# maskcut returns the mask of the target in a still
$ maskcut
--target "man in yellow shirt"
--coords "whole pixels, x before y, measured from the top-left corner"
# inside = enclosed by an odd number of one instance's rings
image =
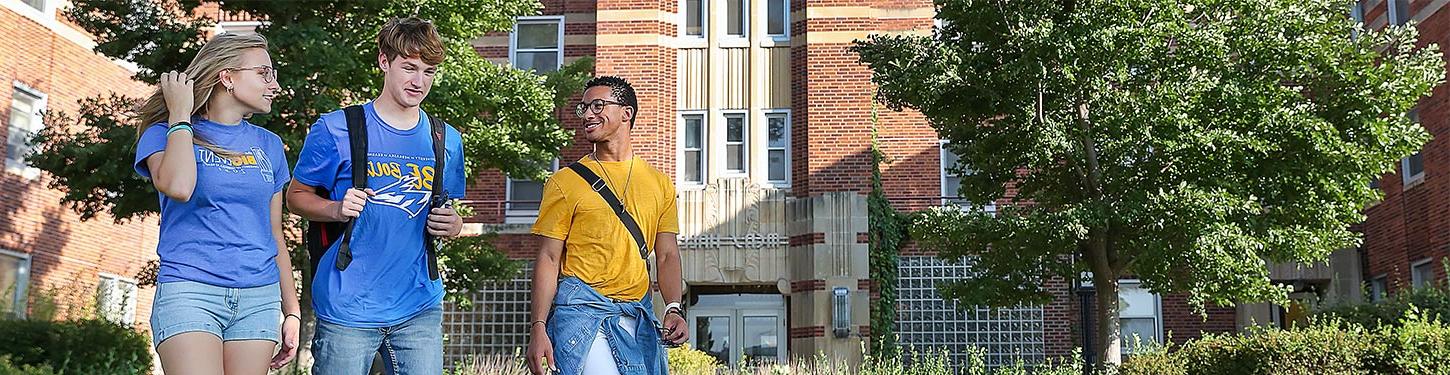
[[[590,80],[574,112],[584,120],[583,134],[595,150],[569,167],[559,170],[545,182],[539,216],[531,231],[542,238],[534,270],[528,359],[533,373],[559,372],[565,374],[666,374],[663,344],[681,343],[689,337],[681,303],[681,262],[676,239],[678,224],[675,189],[670,178],[631,153],[631,131],[639,109],[633,88],[622,78],[606,76]],[[667,308],[661,320],[653,313],[647,258],[651,248],[656,256],[660,290]]]

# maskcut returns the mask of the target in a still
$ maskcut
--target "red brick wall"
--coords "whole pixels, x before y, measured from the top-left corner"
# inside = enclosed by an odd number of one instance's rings
[[[1428,142],[1423,149],[1425,170],[1423,182],[1406,189],[1399,173],[1389,174],[1380,179],[1380,188],[1384,195],[1383,200],[1365,210],[1366,221],[1359,227],[1363,234],[1364,277],[1367,281],[1386,274],[1390,292],[1408,289],[1411,282],[1410,270],[1411,264],[1427,258],[1431,259],[1437,280],[1445,280],[1446,273],[1440,262],[1450,245],[1450,207],[1444,202],[1450,202],[1450,161],[1450,140],[1444,136],[1450,133],[1450,105],[1450,93],[1444,84],[1435,88],[1431,97],[1421,101],[1418,112],[1421,123],[1435,138]],[[1450,14],[1442,10],[1426,18],[1420,25],[1421,43],[1450,44]],[[1411,7],[1418,13],[1425,2],[1413,2]],[[1385,12],[1382,4],[1368,14],[1375,15]]]
[[[0,192],[6,199],[0,199],[0,249],[30,254],[32,258],[29,290],[32,296],[43,290],[62,289],[74,297],[60,300],[64,305],[91,306],[99,272],[132,278],[149,259],[156,259],[155,244],[158,229],[154,220],[146,219],[123,225],[113,224],[111,218],[103,216],[84,223],[67,207],[58,204],[63,193],[47,188],[50,178],[45,174],[33,181],[9,172],[0,172]],[[7,8],[0,9],[0,47],[6,55],[0,62],[0,82],[21,82],[46,94],[48,111],[74,113],[79,107],[78,100],[114,91],[131,96],[145,94],[148,86],[128,79],[133,73],[57,34],[45,26]],[[146,328],[153,290],[147,287],[138,295],[136,319],[139,327]],[[8,84],[0,88],[0,120],[8,124],[12,89]],[[128,163],[132,155],[121,155],[118,162]]]

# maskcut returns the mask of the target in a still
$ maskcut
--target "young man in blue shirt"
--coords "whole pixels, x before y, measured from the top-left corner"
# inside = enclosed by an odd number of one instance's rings
[[[461,233],[462,219],[450,208],[432,208],[434,175],[443,177],[447,199],[463,198],[466,185],[461,137],[457,130],[443,123],[433,124],[419,106],[429,92],[445,52],[433,23],[414,17],[390,20],[378,35],[378,65],[384,73],[384,85],[378,98],[362,106],[365,113],[367,141],[367,188],[354,188],[352,180],[353,165],[346,114],[341,110],[323,115],[308,132],[287,197],[291,210],[310,220],[327,223],[354,220],[350,241],[334,241],[320,260],[312,284],[313,302],[317,318],[312,375],[359,375],[368,372],[376,352],[382,354],[389,374],[436,375],[443,372],[441,320],[441,303],[444,293],[441,279],[430,276],[431,261],[424,246],[429,236],[452,237]],[[436,171],[431,127],[444,126],[445,171]],[[351,261],[338,262],[339,246],[347,243]],[[326,190],[327,198],[317,194]]]

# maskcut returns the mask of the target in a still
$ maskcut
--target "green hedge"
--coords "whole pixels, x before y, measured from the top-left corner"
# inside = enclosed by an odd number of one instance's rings
[[[1133,356],[1124,364],[1121,375],[1281,375],[1378,374],[1450,374],[1450,340],[1450,326],[1422,315],[1412,308],[1394,324],[1385,324],[1375,328],[1366,328],[1360,324],[1339,320],[1323,321],[1290,330],[1267,329],[1255,330],[1246,334],[1211,335],[1170,350],[1158,350]]]
[[[0,355],[9,356],[14,365],[27,366],[48,366],[55,369],[57,374],[96,375],[124,374],[128,375],[150,373],[152,360],[149,351],[149,338],[133,329],[102,320],[48,321],[16,320],[0,320]],[[35,372],[15,372],[23,374],[30,374]],[[0,367],[0,375],[6,370]]]
[[[1318,317],[1330,319],[1340,319],[1373,328],[1385,324],[1394,325],[1399,323],[1413,307],[1424,315],[1445,323],[1450,317],[1450,289],[1440,286],[1399,292],[1380,302],[1370,302],[1334,305],[1317,312]]]

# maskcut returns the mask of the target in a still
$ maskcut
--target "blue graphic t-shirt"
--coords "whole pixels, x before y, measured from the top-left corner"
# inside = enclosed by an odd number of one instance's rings
[[[350,246],[353,259],[345,271],[336,270],[335,263],[339,241],[335,242],[321,259],[312,287],[314,308],[318,318],[331,323],[360,328],[374,328],[396,325],[440,303],[444,294],[441,280],[430,280],[424,243],[425,229],[435,172],[430,125],[420,109],[419,124],[408,130],[400,130],[382,122],[371,102],[365,105],[368,139],[368,185],[374,192],[356,222]],[[345,114],[340,110],[323,115],[309,131],[295,169],[295,178],[301,183],[328,190],[332,200],[341,200],[351,183],[351,160]],[[461,134],[449,125],[445,130],[446,165],[445,190],[450,198],[463,198],[466,185]]]
[[[278,251],[271,223],[271,200],[290,179],[281,139],[273,133],[244,121],[236,125],[225,125],[196,118],[192,121],[195,134],[223,149],[238,155],[226,158],[201,146],[193,145],[197,166],[196,183],[189,202],[179,202],[159,193],[161,218],[157,252],[160,259],[157,282],[190,281],[231,288],[257,287],[279,282],[279,274],[276,262]],[[158,123],[147,129],[138,142],[133,168],[143,177],[152,178],[146,158],[165,150],[168,126]]]

